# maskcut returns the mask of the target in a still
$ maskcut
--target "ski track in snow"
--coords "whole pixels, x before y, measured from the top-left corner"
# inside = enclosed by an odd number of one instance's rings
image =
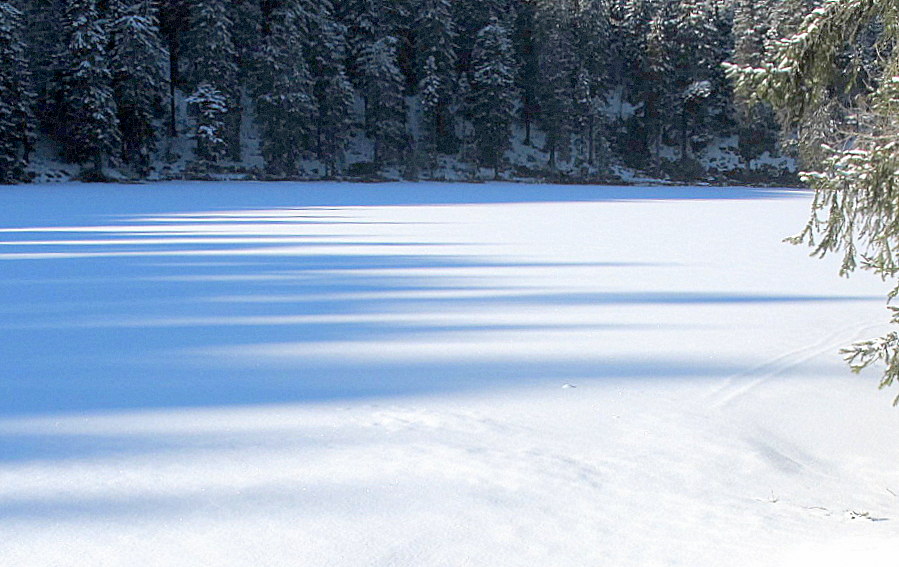
[[[805,192],[749,189],[577,187],[527,185],[166,183],[137,186],[64,185],[3,188],[0,200],[0,566],[137,565],[484,566],[626,566],[893,565],[899,548],[899,453],[894,434],[899,416],[871,373],[853,377],[839,358],[840,347],[884,332],[886,284],[864,274],[840,280],[834,260],[817,261],[780,241],[804,225],[810,198]]]

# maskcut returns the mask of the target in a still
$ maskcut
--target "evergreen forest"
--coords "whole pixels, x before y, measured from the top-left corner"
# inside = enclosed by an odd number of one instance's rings
[[[778,180],[785,170],[764,166],[766,159],[784,155],[775,112],[764,103],[750,107],[738,101],[724,64],[758,65],[771,45],[797,27],[816,2],[807,0],[181,0],[1,0],[0,9],[0,183],[32,180],[41,160],[77,165],[81,179],[105,179],[111,170],[132,179],[240,173],[263,179],[342,178],[442,178],[450,171],[468,171],[472,177],[611,180],[625,170],[661,178],[696,180],[735,178],[760,182]],[[730,165],[717,167],[707,156],[725,153]]]

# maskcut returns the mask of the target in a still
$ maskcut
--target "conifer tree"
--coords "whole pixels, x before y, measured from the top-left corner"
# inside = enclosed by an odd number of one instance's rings
[[[572,118],[574,123],[581,135],[581,139],[586,147],[587,163],[592,166],[597,165],[597,145],[605,150],[605,138],[601,135],[602,123],[602,109],[603,105],[602,96],[596,92],[596,82],[589,72],[582,68],[577,75],[574,88],[574,100],[572,106]]]
[[[514,116],[515,92],[515,79],[514,60],[511,42],[508,31],[495,17],[478,35],[472,54],[469,108],[468,113],[473,126],[473,141],[479,163],[484,166],[493,168],[495,175],[498,175],[504,153],[510,144],[511,126]]]
[[[314,85],[314,104],[317,110],[315,142],[319,159],[326,165],[328,176],[338,172],[343,161],[343,153],[351,132],[354,91],[346,71],[347,49],[346,28],[335,19],[332,5],[327,0],[307,1],[306,11],[310,16],[306,46],[307,56]]]
[[[238,111],[240,92],[238,78],[238,54],[233,40],[234,24],[232,19],[233,5],[232,0],[191,0],[191,27],[187,36],[188,73],[192,90],[192,99],[212,101],[210,93],[215,93],[216,104],[198,104],[200,108],[214,106],[223,110],[221,130],[217,134],[224,142],[227,151],[223,154],[217,151],[210,153],[204,149],[199,152],[202,159],[213,162],[229,154],[232,159],[240,158],[240,116]],[[207,128],[201,117],[197,122],[199,128]],[[197,130],[197,140],[208,139]],[[218,97],[222,97],[223,108],[219,105]],[[204,146],[217,148],[218,144]]]
[[[406,145],[406,130],[405,123],[406,109],[403,94],[404,82],[396,61],[396,40],[391,35],[375,42],[368,47],[363,55],[362,66],[364,95],[366,99],[366,133],[374,141],[374,162],[381,163],[387,159],[399,157]]]
[[[786,128],[797,132],[805,148],[806,181],[816,190],[809,225],[792,241],[809,244],[816,255],[843,253],[841,273],[846,274],[860,267],[894,280],[899,273],[895,250],[899,249],[899,175],[899,79],[899,51],[886,48],[899,42],[899,3],[895,0],[829,0],[810,13],[794,34],[771,44],[766,59],[757,65],[729,66],[729,71],[741,95],[752,101],[764,100],[776,107]],[[854,371],[882,363],[884,370],[880,387],[888,387],[899,381],[899,332],[893,331],[886,336],[854,345],[843,352]],[[845,59],[847,48],[867,40],[872,28],[876,29],[874,43],[880,46],[876,80],[870,83],[863,74],[853,72],[853,62]],[[892,307],[894,324],[899,324],[899,309]],[[893,300],[899,291],[898,285],[889,296]],[[850,91],[851,97],[839,96]]]
[[[451,151],[454,128],[451,111],[455,84],[455,71],[457,61],[455,51],[455,33],[450,0],[421,0],[417,10],[415,36],[418,85],[428,145],[432,148],[447,151]]]
[[[609,89],[609,70],[612,58],[611,45],[611,19],[610,8],[606,0],[583,0],[574,4],[575,14],[573,22],[577,69],[574,76],[573,122],[581,140],[586,146],[587,162],[592,166],[597,164],[597,142],[606,153],[604,121],[602,117],[606,93]]]
[[[538,51],[539,82],[537,88],[537,99],[540,107],[539,122],[546,135],[545,149],[549,155],[549,166],[554,169],[557,164],[557,157],[560,150],[567,154],[572,126],[573,106],[575,99],[574,88],[578,65],[574,28],[571,19],[574,15],[573,8],[568,0],[537,0],[537,11],[536,43]]]
[[[535,0],[522,0],[515,4],[516,9],[512,39],[516,60],[516,86],[520,96],[520,110],[519,117],[524,127],[525,132],[524,145],[531,145],[531,127],[539,112],[539,107],[537,99],[537,88],[539,81],[539,66],[534,36],[535,32],[536,13]]]
[[[136,166],[140,172],[145,172],[150,163],[151,155],[156,146],[157,135],[153,123],[163,98],[164,72],[167,56],[161,41],[154,6],[150,0],[137,0],[132,4],[118,3],[111,31],[113,48],[111,52],[114,90],[121,133],[122,157],[125,162]]]
[[[761,1],[755,0],[737,0],[734,5],[733,27],[734,45],[733,53],[729,60],[731,63],[742,66],[759,66],[768,56],[768,49],[772,34],[771,15],[773,11],[772,0]],[[778,141],[778,126],[775,113],[769,104],[746,105],[736,101],[740,155],[747,160],[755,159],[766,151],[775,152]]]
[[[109,39],[105,23],[100,16],[96,0],[71,0],[68,4],[64,15],[63,30],[63,43],[57,59],[61,74],[60,90],[62,118],[62,138],[68,159],[78,163],[91,162],[95,172],[99,173],[106,160],[117,152],[120,138],[110,65],[107,50]]]
[[[295,175],[303,151],[310,148],[315,128],[315,105],[312,80],[309,74],[304,46],[306,15],[303,5],[296,0],[289,0],[271,14],[269,21],[269,33],[262,43],[254,85],[257,118],[262,132],[262,153],[269,173],[275,175]]]
[[[504,25],[508,32],[511,28],[515,13],[513,9],[514,0],[453,0],[453,19],[456,24],[457,38],[457,54],[460,72],[469,74],[472,70],[472,55],[473,47],[481,30],[487,26],[495,19]]]
[[[33,109],[34,95],[31,89],[29,68],[25,56],[24,31],[22,13],[8,2],[0,0],[0,184],[8,184],[24,180],[33,133]]]
[[[203,167],[207,168],[219,161],[225,156],[227,145],[223,134],[225,130],[225,119],[228,109],[226,97],[213,85],[204,82],[199,84],[186,102],[194,108],[196,116],[196,128],[194,136],[197,144],[196,153]]]
[[[191,85],[184,72],[184,61],[189,43],[186,39],[190,24],[191,0],[168,0],[159,3],[159,14],[160,34],[168,56],[168,73],[166,79],[168,90],[168,136],[175,139],[179,134],[177,126],[177,89],[190,89]]]
[[[361,89],[362,81],[362,60],[366,49],[379,37],[386,35],[383,19],[380,0],[345,0],[346,6],[344,10],[346,52],[348,63],[346,71],[354,86]]]
[[[65,0],[29,0],[16,6],[23,14],[23,40],[27,46],[26,58],[31,72],[31,80],[35,97],[34,111],[36,124],[42,131],[57,137],[61,129],[62,110],[57,106],[59,90],[60,61],[58,57],[60,49],[59,42],[63,35],[62,27]]]

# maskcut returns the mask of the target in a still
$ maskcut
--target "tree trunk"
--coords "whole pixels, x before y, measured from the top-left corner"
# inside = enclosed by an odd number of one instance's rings
[[[177,138],[177,116],[176,93],[176,84],[178,77],[178,64],[177,49],[170,46],[169,53],[169,114],[169,133],[171,138]]]
[[[594,166],[595,160],[595,151],[594,128],[594,117],[591,115],[588,120],[588,162],[591,167]]]

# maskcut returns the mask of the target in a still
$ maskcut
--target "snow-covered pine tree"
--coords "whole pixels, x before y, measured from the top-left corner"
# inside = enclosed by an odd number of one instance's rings
[[[261,131],[261,149],[268,173],[277,176],[295,176],[303,151],[311,147],[315,126],[315,104],[312,79],[309,74],[304,46],[308,31],[305,27],[308,19],[304,5],[297,0],[286,0],[268,19],[269,34],[263,39],[257,63],[254,84],[257,120]]]
[[[730,62],[742,66],[759,66],[766,59],[772,28],[770,19],[773,12],[773,0],[736,0],[734,4],[734,16],[733,25],[734,47]],[[768,104],[745,105],[735,100],[740,155],[747,161],[757,158],[766,151],[773,152],[777,149],[779,129],[774,111]]]
[[[534,32],[536,12],[534,0],[523,0],[515,4],[515,15],[512,40],[516,61],[516,86],[520,96],[520,108],[519,117],[524,126],[525,136],[523,143],[528,146],[532,144],[531,134],[532,126],[538,114],[537,89],[539,74],[539,66],[534,36]]]
[[[168,73],[166,81],[169,92],[168,101],[168,135],[172,138],[179,136],[177,118],[177,89],[191,88],[185,78],[183,71],[186,46],[186,38],[190,23],[190,0],[167,0],[158,4],[159,9],[158,17],[160,26],[160,34],[169,58],[167,69]]]
[[[731,60],[735,64],[756,66],[765,60],[768,40],[771,28],[770,15],[772,11],[772,0],[735,0],[733,5],[734,15],[733,29],[734,39],[734,48]]]
[[[111,55],[113,76],[113,84],[121,133],[122,157],[125,162],[135,166],[140,174],[145,174],[150,163],[151,155],[156,146],[157,134],[154,125],[154,120],[159,112],[164,94],[165,72],[168,56],[161,42],[155,8],[151,0],[119,0],[111,29],[112,47]]]
[[[597,83],[592,75],[586,69],[581,68],[576,77],[574,89],[574,100],[572,106],[572,120],[580,135],[584,147],[589,166],[604,165],[607,160],[607,147],[603,131],[604,127],[603,111],[604,103],[602,95],[596,92]],[[597,158],[597,147],[603,151],[598,162]]]
[[[105,21],[101,18],[96,0],[69,0],[64,16],[62,45],[57,57],[57,65],[61,74],[60,82],[61,110],[63,114],[61,134],[66,156],[69,160],[79,163],[91,162],[94,172],[99,174],[107,159],[117,153],[120,139],[110,63],[107,51],[109,40]]]
[[[612,53],[611,48],[611,21],[610,8],[606,0],[583,0],[575,4],[574,35],[578,69],[575,75],[573,111],[574,119],[581,141],[585,143],[588,164],[592,166],[597,164],[597,146],[602,147],[603,153],[607,152],[603,111],[606,93],[609,89],[609,73],[607,69],[611,66]]]
[[[663,0],[660,10],[655,15],[649,26],[646,43],[647,55],[648,83],[642,86],[643,101],[642,116],[647,141],[646,146],[652,155],[654,167],[658,173],[661,166],[661,151],[664,135],[671,125],[671,117],[678,115],[678,85],[676,75],[679,53],[676,47],[679,32],[678,9],[677,0]]]
[[[699,135],[709,138],[725,132],[732,126],[731,87],[726,79],[722,65],[733,51],[732,14],[722,9],[716,0],[681,0],[678,13],[679,32],[672,47],[677,55],[676,92],[680,94],[676,105],[680,116],[679,132],[680,154],[682,159],[690,158],[692,137]]]
[[[421,78],[419,84],[419,96],[422,113],[422,134],[420,143],[429,163],[433,165],[436,161],[440,137],[441,117],[439,109],[442,102],[443,82],[444,80],[440,73],[434,56],[430,56],[424,63],[419,71]]]
[[[373,42],[365,51],[362,60],[363,95],[366,100],[366,133],[374,144],[374,161],[379,164],[391,159],[400,157],[407,145],[406,120],[406,108],[403,95],[404,81],[396,61],[396,40],[391,35]]]
[[[383,18],[380,0],[343,0],[342,19],[346,28],[345,36],[347,59],[347,74],[355,87],[362,88],[362,61],[364,52],[377,38],[387,34],[384,30]]]
[[[14,4],[24,15],[24,41],[28,48],[26,54],[30,69],[35,97],[34,113],[37,125],[45,132],[52,134],[59,132],[60,128],[59,119],[62,113],[56,106],[59,85],[57,69],[60,37],[63,37],[62,28],[65,0],[28,0],[24,3]]]
[[[0,184],[9,184],[25,180],[25,171],[34,128],[33,119],[34,94],[31,89],[30,72],[25,56],[24,31],[24,22],[21,12],[8,2],[0,0]]]
[[[574,125],[572,121],[573,113],[572,106],[575,100],[574,89],[576,76],[579,66],[576,40],[572,18],[575,14],[569,0],[537,0],[536,25],[536,43],[538,51],[539,77],[537,91],[537,98],[540,109],[539,123],[546,135],[545,149],[549,155],[549,167],[555,170],[559,153],[568,154],[570,135]]]
[[[309,32],[305,46],[314,85],[315,104],[317,111],[315,142],[318,158],[326,165],[328,177],[338,172],[343,161],[343,154],[351,133],[354,92],[346,71],[347,51],[346,28],[336,20],[331,3],[326,0],[306,1],[306,12],[310,15]]]
[[[225,119],[228,109],[226,97],[213,85],[204,82],[199,84],[186,101],[195,111],[196,119],[196,127],[194,137],[197,144],[196,153],[202,168],[206,169],[223,158],[227,150],[227,144],[223,136],[225,129]]]
[[[264,37],[263,26],[268,30],[271,12],[267,13],[268,21],[263,20],[263,8],[274,10],[280,7],[284,3],[291,3],[279,1],[276,5],[272,0],[233,0],[233,19],[232,38],[237,54],[238,77],[241,84],[247,84],[255,72],[255,67],[258,52],[261,48],[261,43]]]
[[[238,55],[233,40],[234,23],[232,19],[233,5],[231,0],[190,0],[191,24],[186,40],[188,75],[193,99],[211,101],[211,93],[216,93],[214,98],[222,97],[224,109],[221,127],[215,137],[224,141],[226,150],[224,154],[218,151],[219,144],[204,145],[205,149],[200,151],[200,158],[210,163],[222,159],[228,154],[233,159],[240,159],[240,126],[239,103],[240,91],[238,77]],[[197,107],[219,107],[218,102],[197,103]],[[196,135],[198,141],[211,138],[197,130]],[[199,128],[210,128],[201,117],[197,122]],[[208,152],[213,146],[217,150]]]
[[[499,20],[510,33],[515,14],[514,5],[517,1],[529,2],[533,0],[454,0],[452,4],[453,10],[453,19],[456,25],[457,39],[457,57],[459,61],[459,69],[463,74],[472,72],[471,59],[473,47],[481,30],[488,25],[494,19]]]
[[[611,10],[613,27],[611,33],[612,49],[614,49],[614,60],[620,63],[607,69],[623,87],[624,93],[623,99],[641,107],[645,98],[644,89],[651,87],[649,79],[651,72],[649,62],[649,52],[648,41],[654,16],[655,4],[647,0],[618,0],[615,9]]]
[[[580,0],[573,3],[574,17],[572,23],[574,27],[574,38],[578,64],[588,72],[593,82],[604,83],[608,80],[608,70],[612,65],[612,53],[611,44],[612,28],[610,3],[606,0]]]
[[[755,66],[730,66],[728,72],[735,81],[739,93],[751,101],[766,100],[778,110],[785,126],[792,132],[798,130],[805,150],[805,166],[813,169],[803,175],[816,191],[809,223],[793,242],[809,244],[817,257],[832,253],[843,253],[841,273],[846,274],[860,267],[894,281],[899,273],[899,205],[899,77],[899,51],[894,48],[899,40],[899,2],[895,0],[828,0],[812,11],[793,34],[771,44],[766,60]],[[881,338],[859,343],[843,352],[855,372],[872,365],[883,365],[882,389],[899,382],[899,332],[894,331]],[[845,59],[849,47],[872,40],[864,36],[877,29],[873,41],[879,48],[876,81],[869,82],[863,74],[853,73],[853,61]],[[899,324],[899,309],[891,307],[894,324]],[[889,296],[893,300],[899,292],[898,285]]]
[[[515,80],[514,57],[509,32],[495,17],[478,35],[472,52],[470,90],[468,105],[468,112],[473,128],[473,142],[480,165],[494,169],[495,176],[498,176],[504,153],[510,145],[511,131],[515,108]]]
[[[456,63],[454,23],[452,19],[451,3],[447,0],[419,0],[415,25],[416,73],[422,108],[426,142],[430,149],[446,152],[453,151],[455,131],[451,109],[454,100]]]

